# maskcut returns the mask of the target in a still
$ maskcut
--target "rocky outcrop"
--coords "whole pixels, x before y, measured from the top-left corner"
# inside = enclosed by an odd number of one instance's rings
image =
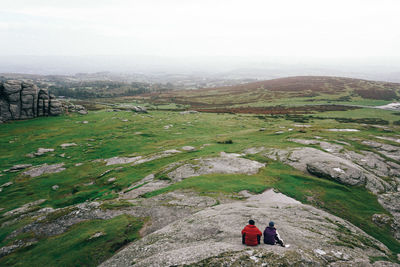
[[[51,94],[45,89],[38,88],[35,84],[16,80],[10,80],[0,83],[0,121],[27,119],[43,116],[54,116],[62,114],[62,106],[60,102],[56,100],[54,95]]]
[[[395,160],[399,158],[399,147],[370,140],[361,142],[363,144],[372,147],[374,151],[352,151],[349,144],[344,143],[347,147],[340,145],[319,140],[293,139],[289,140],[304,145],[319,145],[322,150],[310,147],[302,147],[282,149],[263,149],[265,156],[274,160],[278,160],[297,169],[315,176],[334,180],[343,184],[363,186],[377,196],[380,203],[386,210],[392,214],[393,218],[390,222],[385,222],[391,227],[393,234],[396,239],[400,240],[400,207],[400,169],[400,165],[392,161],[385,159],[384,156]],[[382,219],[377,215],[374,222],[378,225],[382,224]]]
[[[37,166],[34,167],[22,173],[25,175],[32,177],[36,177],[45,174],[57,173],[65,170],[65,168],[63,168],[64,164],[64,163],[48,165],[46,162],[45,164]]]
[[[132,109],[132,111],[139,113],[148,113],[148,110],[147,112],[146,108],[138,106],[134,106]]]
[[[277,266],[371,266],[368,256],[383,257],[389,252],[386,247],[353,225],[344,220],[280,194],[269,190],[262,194],[253,196],[245,201],[240,201],[209,207],[192,215],[169,224],[163,228],[134,242],[100,265],[101,267],[112,266]],[[247,247],[241,244],[241,236],[240,231],[247,223],[248,219],[254,219],[258,227],[263,230],[269,220],[275,221],[281,236],[290,247],[286,248],[262,244],[256,247]]]
[[[77,113],[83,115],[89,114],[88,113],[88,112],[84,106],[78,104],[74,104],[68,101],[61,101],[63,109],[67,114],[71,112]]]

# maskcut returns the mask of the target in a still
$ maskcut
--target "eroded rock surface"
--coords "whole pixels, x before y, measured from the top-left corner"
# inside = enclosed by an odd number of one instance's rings
[[[387,157],[395,160],[400,161],[400,147],[382,143],[373,141],[363,141],[362,143],[366,145],[376,149],[379,150],[380,153]]]
[[[219,173],[224,174],[245,174],[249,175],[256,174],[259,170],[261,168],[265,166],[265,164],[254,161],[247,159],[241,158],[239,154],[227,153],[221,152],[220,157],[213,158],[199,159],[196,160],[192,163],[185,164],[168,173],[167,176],[171,179],[175,181],[179,181],[186,178],[196,176]]]
[[[49,165],[45,163],[45,164],[34,167],[22,173],[23,175],[27,175],[31,177],[36,177],[45,174],[53,173],[57,173],[65,170],[67,168],[63,168],[64,164],[64,163],[55,164]]]
[[[225,266],[232,266],[232,259],[240,259],[232,255],[248,255],[246,259],[242,258],[244,266],[260,266],[264,261],[270,265],[274,262],[286,261],[290,265],[298,262],[304,265],[326,265],[336,263],[342,263],[348,266],[361,261],[369,264],[369,256],[382,256],[388,251],[386,247],[346,221],[322,211],[300,203],[283,195],[268,191],[263,194],[252,197],[245,201],[238,201],[207,208],[183,219],[176,221],[138,241],[134,242],[99,266],[165,266],[189,264],[195,266],[211,266],[213,262],[218,263],[225,262]],[[255,248],[247,247],[241,244],[241,236],[240,232],[250,218],[255,220],[258,227],[263,230],[269,220],[274,220],[285,243],[290,244],[290,249],[262,244]],[[348,247],[347,243],[352,244],[352,248]],[[346,234],[342,230],[346,228]]]
[[[170,149],[172,150],[167,150],[150,156],[144,157],[140,156],[130,157],[115,157],[107,159],[105,159],[106,165],[126,164],[131,163],[132,166],[140,164],[158,159],[170,156],[174,154],[181,153],[181,151],[174,149]]]
[[[292,150],[272,150],[267,153],[267,156],[274,159],[278,159],[300,170],[320,177],[329,178],[345,184],[353,185],[364,184],[366,179],[365,173],[364,173],[362,168],[350,161],[328,153],[314,148],[306,147],[301,148],[296,148]]]

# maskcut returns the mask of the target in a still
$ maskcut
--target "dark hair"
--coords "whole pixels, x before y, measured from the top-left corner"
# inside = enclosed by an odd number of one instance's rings
[[[249,224],[251,225],[255,225],[255,221],[253,220],[249,220]]]
[[[274,227],[274,222],[272,221],[269,222],[269,227]]]

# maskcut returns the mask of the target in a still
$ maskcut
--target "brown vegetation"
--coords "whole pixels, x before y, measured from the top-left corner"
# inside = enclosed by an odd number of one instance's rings
[[[265,107],[250,107],[228,108],[202,109],[197,109],[197,111],[213,113],[234,113],[255,114],[307,114],[315,112],[334,111],[342,111],[354,109],[357,109],[357,107],[346,106],[336,105],[314,105],[312,106],[286,107],[281,106]]]
[[[198,109],[207,108],[223,108],[235,105],[247,105],[258,102],[270,102],[281,99],[308,98],[311,101],[319,100],[330,101],[351,101],[352,97],[360,96],[364,98],[371,99],[385,100],[398,99],[400,94],[400,84],[396,83],[379,82],[348,78],[319,76],[301,76],[295,77],[282,78],[223,87],[198,89],[199,90],[181,90],[141,95],[156,104],[171,103],[189,105],[193,108]],[[253,108],[251,111],[258,110]],[[325,97],[323,100],[321,96]],[[333,96],[340,95],[337,97]]]

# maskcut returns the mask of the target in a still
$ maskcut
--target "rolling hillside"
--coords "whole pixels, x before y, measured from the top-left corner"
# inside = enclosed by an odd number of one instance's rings
[[[400,84],[394,83],[371,81],[357,79],[336,77],[318,76],[299,76],[262,81],[232,86],[213,88],[207,88],[196,90],[171,91],[166,93],[158,93],[146,95],[152,102],[158,104],[170,102],[189,105],[193,108],[205,108],[227,106],[239,107],[242,106],[261,106],[290,105],[296,103],[296,105],[307,104],[348,104],[350,103],[364,105],[378,105],[400,99]]]

